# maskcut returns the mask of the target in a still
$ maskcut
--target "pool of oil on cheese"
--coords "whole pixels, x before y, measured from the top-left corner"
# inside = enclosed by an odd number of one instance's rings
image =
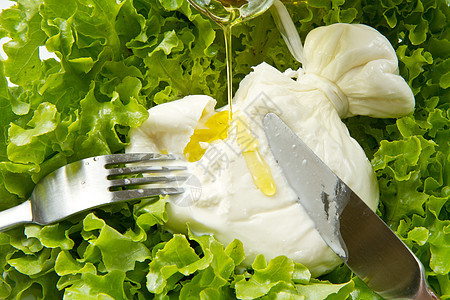
[[[258,149],[259,142],[253,137],[248,125],[248,122],[245,118],[238,115],[236,119],[236,126],[231,127],[236,130],[229,135],[235,135],[238,143],[240,147],[248,169],[257,188],[264,194],[268,196],[274,195],[276,191],[276,186],[269,166],[261,155]],[[211,143],[216,140],[220,139],[224,140],[228,137],[229,127],[229,111],[222,111],[216,113],[207,120],[204,127],[196,129],[189,142],[183,152],[186,158],[190,162],[194,162],[200,160],[206,150],[201,143]]]

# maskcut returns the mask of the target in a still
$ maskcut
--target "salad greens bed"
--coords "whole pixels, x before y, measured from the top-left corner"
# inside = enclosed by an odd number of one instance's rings
[[[59,166],[86,157],[123,151],[129,129],[140,125],[147,117],[148,107],[192,94],[209,94],[225,105],[225,57],[222,34],[217,26],[194,10],[183,0],[18,0],[16,5],[0,14],[0,37],[12,38],[4,47],[9,59],[0,62],[0,210],[15,206],[28,196],[38,180]],[[0,299],[14,299],[31,294],[40,299],[166,299],[173,298],[228,299],[232,298],[251,299],[261,297],[265,299],[379,299],[343,265],[321,278],[313,278],[305,267],[282,256],[267,262],[263,256],[258,256],[250,269],[239,266],[244,257],[242,244],[236,240],[225,247],[212,237],[168,233],[162,226],[167,219],[164,197],[102,208],[49,226],[27,225],[0,234]],[[346,121],[352,134],[364,148],[373,165],[379,180],[382,201],[377,212],[416,254],[425,266],[429,283],[442,299],[450,299],[450,243],[449,196],[450,158],[449,154],[450,78],[449,6],[445,0],[310,0],[287,4],[302,37],[315,27],[336,22],[364,23],[375,27],[391,41],[399,58],[400,72],[414,91],[417,107],[414,113],[398,120],[355,117]],[[267,13],[249,23],[236,26],[233,33],[235,85],[258,63],[266,61],[281,70],[300,67],[291,57],[272,21]],[[40,60],[39,51],[43,45],[60,59]]]

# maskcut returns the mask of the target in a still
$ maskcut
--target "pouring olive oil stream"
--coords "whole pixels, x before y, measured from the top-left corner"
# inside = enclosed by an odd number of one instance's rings
[[[271,7],[274,0],[188,0],[191,5],[210,18],[222,28],[224,34],[226,57],[227,79],[227,96],[229,109],[227,122],[223,122],[217,121],[223,118],[224,112],[219,112],[209,120],[209,124],[215,124],[207,129],[199,129],[195,131],[188,146],[184,152],[189,161],[199,160],[205,151],[197,144],[201,142],[210,142],[216,139],[225,138],[220,132],[225,132],[228,134],[234,134],[242,151],[243,156],[254,183],[262,193],[268,196],[274,195],[276,191],[275,183],[272,176],[270,168],[261,155],[258,149],[258,144],[256,139],[252,138],[248,125],[248,121],[241,114],[236,120],[237,126],[235,126],[236,133],[231,132],[232,126],[229,126],[233,120],[232,99],[232,54],[231,39],[232,35],[231,31],[233,26],[237,24],[251,19],[261,14]],[[243,140],[249,140],[252,140],[251,144],[239,142]]]

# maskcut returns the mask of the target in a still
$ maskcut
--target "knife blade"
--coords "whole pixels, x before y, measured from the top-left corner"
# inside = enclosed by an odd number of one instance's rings
[[[356,275],[361,279],[375,292],[386,299],[439,299],[427,285],[424,269],[421,263],[413,253],[395,234],[330,168],[274,113],[269,113],[264,116],[263,123],[270,148],[287,181],[297,196],[297,202],[301,204],[313,222],[317,230],[328,245]]]

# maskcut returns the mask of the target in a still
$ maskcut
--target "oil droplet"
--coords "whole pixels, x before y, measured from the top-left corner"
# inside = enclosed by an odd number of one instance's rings
[[[244,152],[243,155],[247,166],[252,176],[254,183],[262,193],[268,196],[273,196],[276,192],[276,186],[272,176],[270,168],[262,157],[257,149],[254,151],[248,152]]]
[[[248,169],[255,185],[262,193],[268,196],[273,196],[276,192],[276,187],[270,168],[258,150],[259,143],[249,130],[247,121],[242,117],[240,115],[236,122],[236,133],[237,141],[241,149]]]
[[[139,189],[136,191],[140,194],[143,194],[144,192],[144,190],[143,189]]]
[[[125,179],[124,182],[124,184],[130,184],[131,182],[131,180],[129,179]]]

